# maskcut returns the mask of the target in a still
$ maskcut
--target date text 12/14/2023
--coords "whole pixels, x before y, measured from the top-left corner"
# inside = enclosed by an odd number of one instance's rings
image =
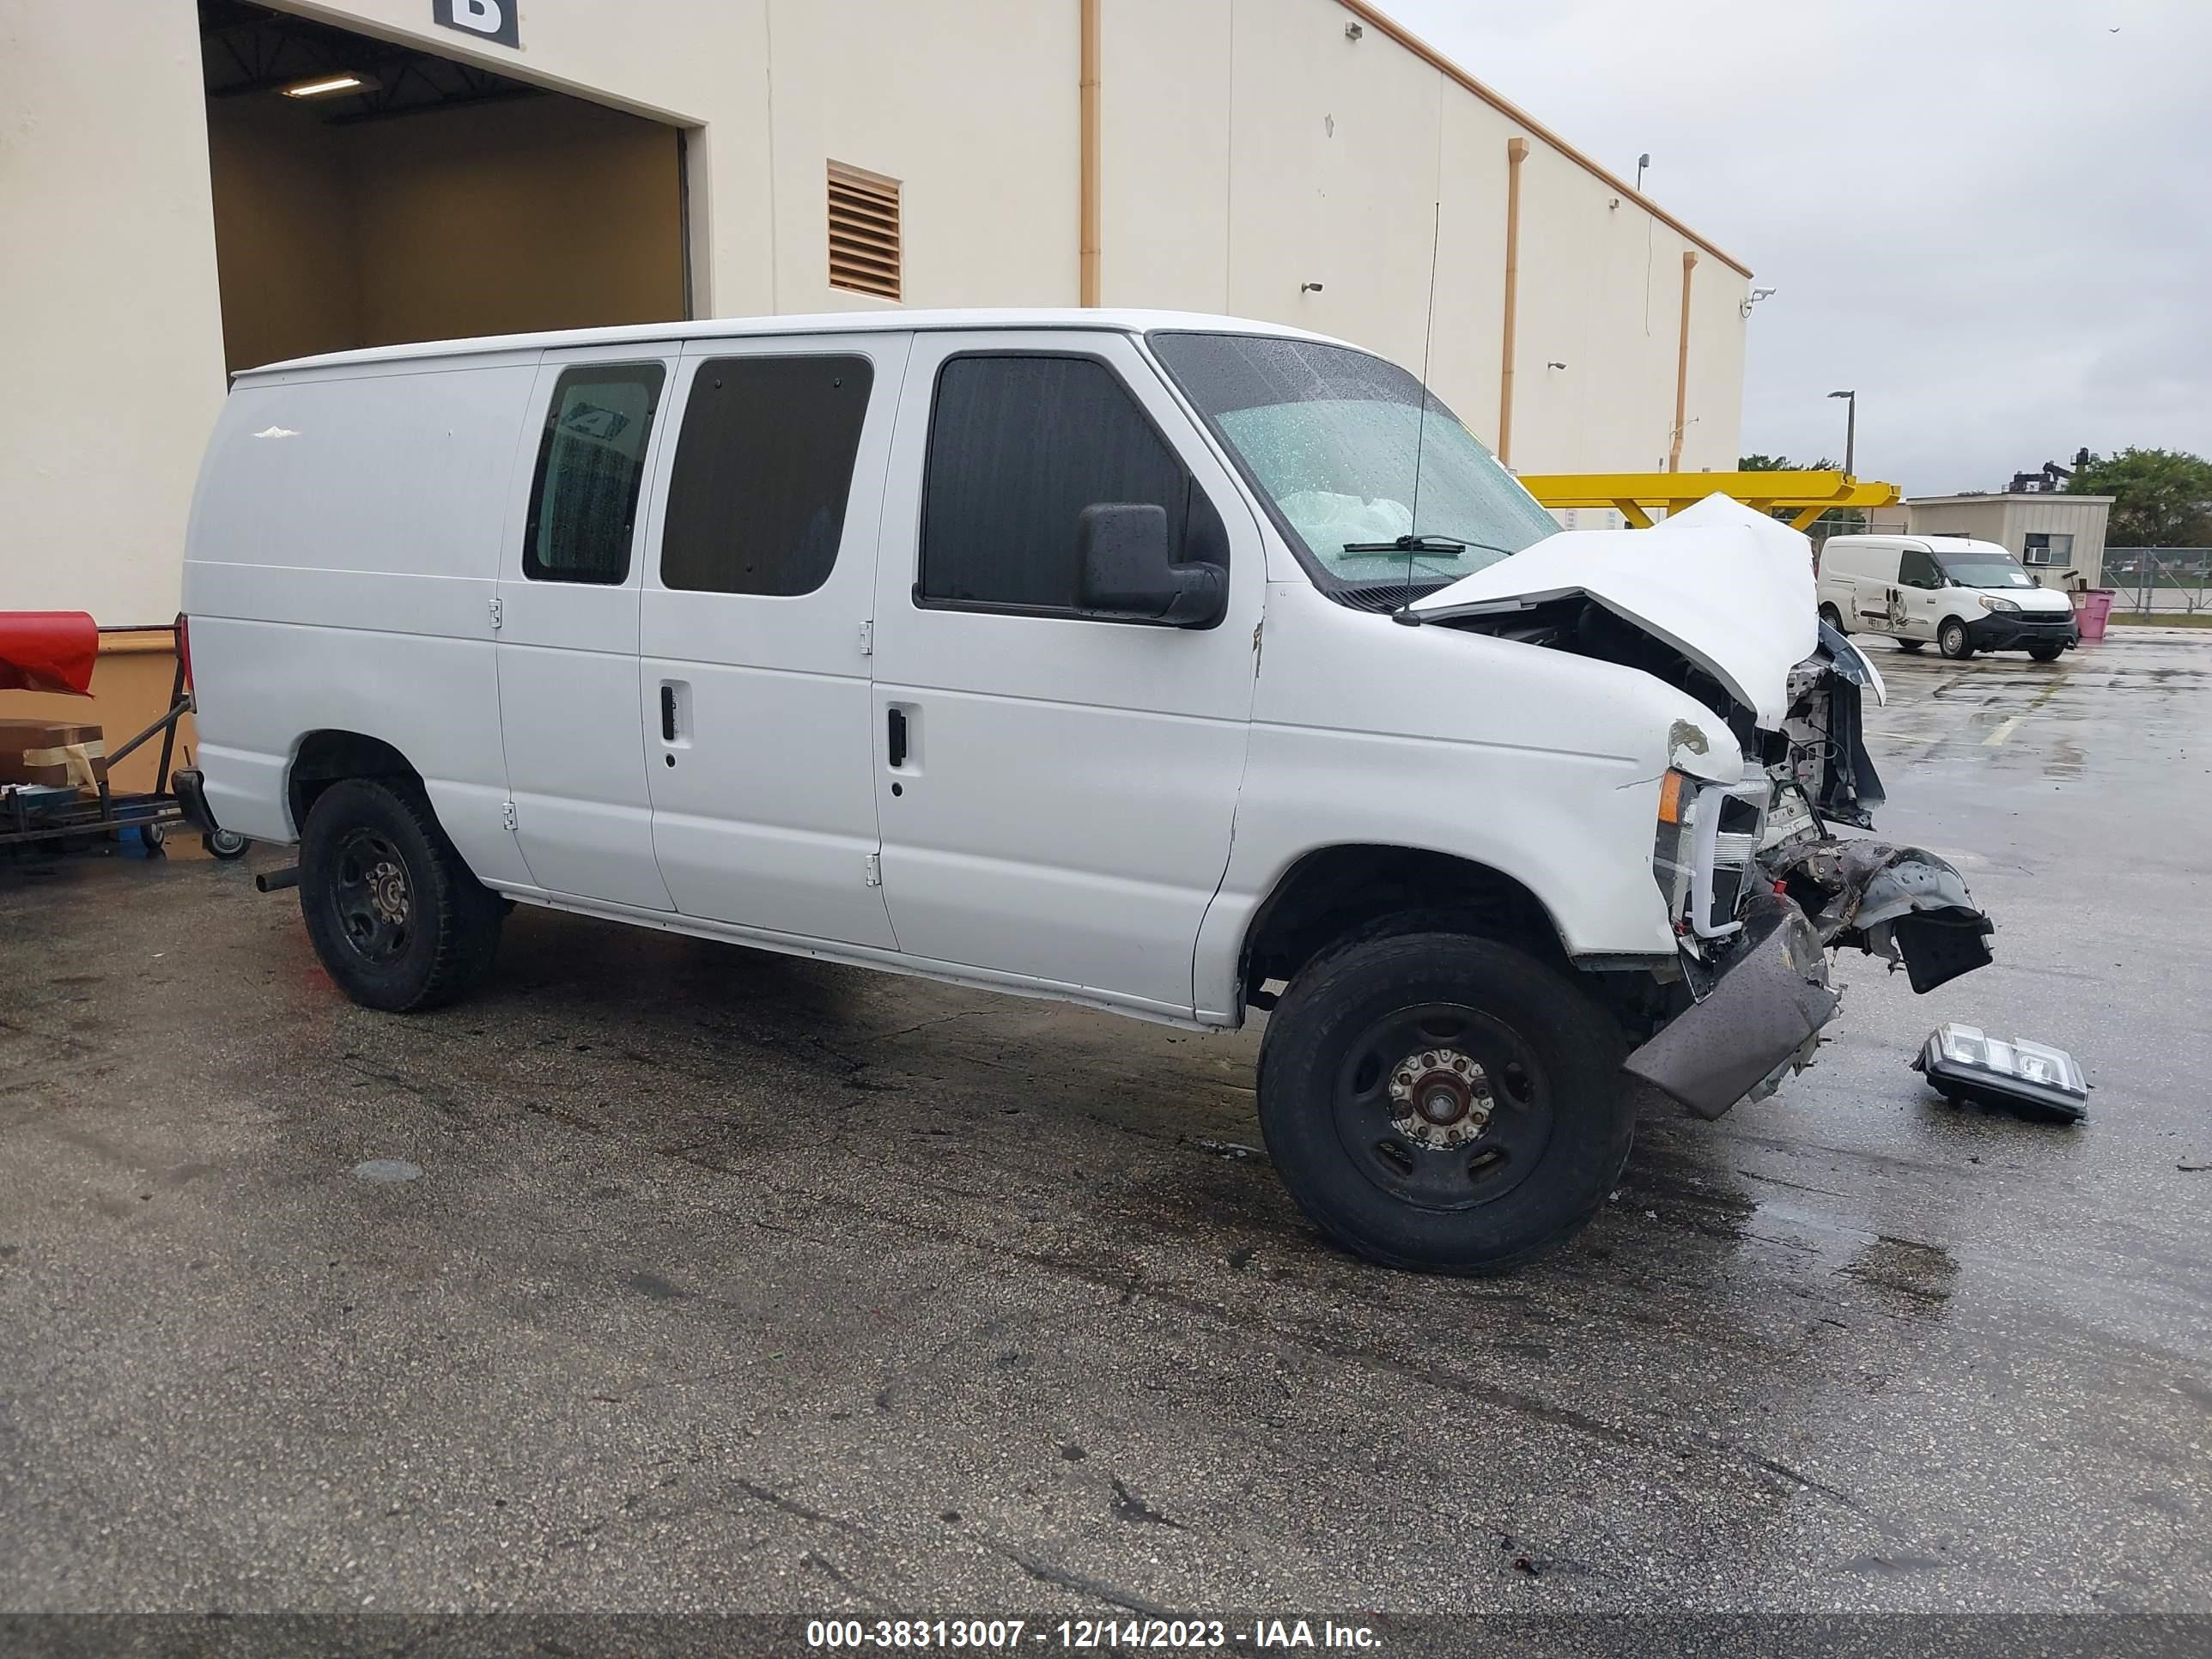
[[[937,1649],[987,1652],[1022,1650],[1025,1643],[1079,1651],[1133,1649],[1170,1651],[1212,1649],[1374,1650],[1381,1646],[1380,1636],[1370,1626],[1322,1620],[1261,1618],[1233,1624],[1222,1620],[1145,1618],[1065,1620],[1052,1623],[1015,1619],[855,1620],[809,1620],[806,1629],[807,1645],[820,1650]]]

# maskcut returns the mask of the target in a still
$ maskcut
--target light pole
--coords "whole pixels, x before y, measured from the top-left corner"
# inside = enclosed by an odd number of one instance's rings
[[[1828,396],[1832,398],[1842,398],[1847,400],[1847,434],[1844,471],[1846,476],[1855,477],[1856,389],[1832,392]]]

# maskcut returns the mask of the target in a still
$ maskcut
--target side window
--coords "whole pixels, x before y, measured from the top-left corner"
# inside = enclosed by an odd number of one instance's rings
[[[1899,585],[1933,590],[1941,586],[1941,577],[1933,557],[1923,550],[1908,549],[1902,551],[1899,574]]]
[[[523,559],[525,575],[531,580],[618,586],[626,579],[648,436],[665,371],[659,363],[582,364],[564,369],[556,385],[542,434],[532,490]]]
[[[1075,612],[1079,520],[1084,508],[1097,503],[1146,503],[1164,507],[1176,556],[1227,563],[1226,538],[1217,514],[1114,372],[1103,363],[1085,357],[984,355],[950,359],[940,370],[935,393],[925,481],[917,599],[922,603]]]
[[[837,556],[853,472],[872,382],[872,364],[864,357],[848,356],[725,357],[702,362],[695,374],[671,476],[661,548],[660,580],[670,589],[787,597],[812,592],[828,579]]]

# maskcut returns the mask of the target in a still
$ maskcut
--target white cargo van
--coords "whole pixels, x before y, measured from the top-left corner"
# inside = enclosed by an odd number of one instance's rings
[[[452,1000],[485,970],[510,901],[1218,1030],[1272,1008],[1257,1081],[1261,1130],[1289,1190],[1328,1234],[1380,1261],[1458,1272],[1510,1267],[1568,1237],[1603,1200],[1631,1143],[1630,1074],[1712,1117],[1803,1063],[1835,1010],[1823,947],[1856,944],[1903,961],[1920,989],[1988,960],[1988,923],[1940,859],[1832,834],[1881,799],[1857,722],[1878,677],[1845,640],[1818,626],[1804,538],[1722,498],[1645,531],[1568,534],[1401,368],[1320,337],[1229,319],[1091,310],[781,318],[399,347],[285,363],[239,375],[206,459],[190,526],[185,597],[203,748],[184,788],[200,822],[299,848],[302,915],[327,970],[357,1002],[404,1012]]]
[[[1945,657],[1961,660],[1980,651],[2024,649],[2037,661],[2052,661],[2079,641],[2079,630],[2071,601],[2064,593],[2042,586],[2001,544],[1963,538],[1848,535],[1830,538],[1820,550],[1818,587],[1821,618],[1841,631],[1889,634],[1906,651],[1917,651],[1934,640]]]

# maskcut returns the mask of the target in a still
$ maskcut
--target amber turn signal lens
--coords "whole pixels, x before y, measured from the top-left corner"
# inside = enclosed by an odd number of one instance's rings
[[[1682,773],[1669,769],[1663,776],[1658,809],[1658,819],[1662,823],[1678,824],[1683,820],[1681,815],[1684,779]]]

